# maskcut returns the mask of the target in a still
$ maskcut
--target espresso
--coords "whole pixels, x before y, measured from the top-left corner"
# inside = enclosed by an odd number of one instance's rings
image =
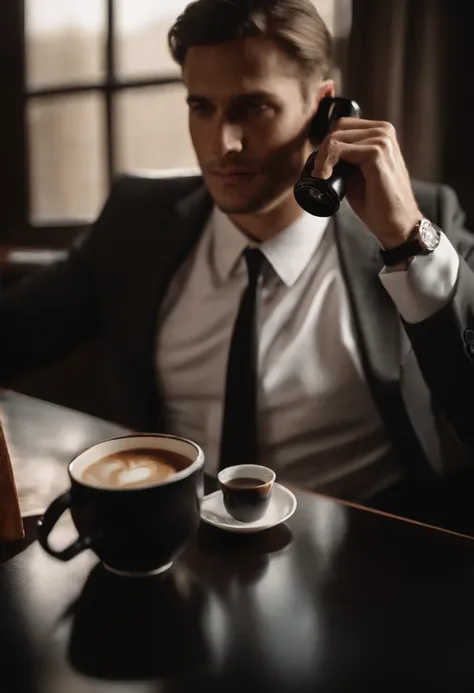
[[[248,488],[252,488],[264,485],[265,481],[257,478],[243,477],[235,478],[229,480],[226,484],[229,488],[241,488],[243,489]]]
[[[167,450],[141,448],[120,451],[104,457],[89,465],[81,474],[81,479],[84,483],[101,488],[122,489],[150,486],[164,480],[189,466],[192,462],[181,454]]]

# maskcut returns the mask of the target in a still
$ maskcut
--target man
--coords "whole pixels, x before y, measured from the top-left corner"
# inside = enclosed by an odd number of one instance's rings
[[[93,230],[67,260],[6,295],[0,304],[0,361],[6,374],[59,357],[91,335],[102,335],[113,370],[121,416],[132,427],[167,431],[194,439],[206,449],[208,473],[216,474],[219,464],[253,461],[254,448],[259,462],[274,467],[280,479],[348,499],[383,504],[384,494],[427,487],[447,472],[446,445],[457,444],[456,460],[474,444],[465,408],[473,378],[474,276],[466,263],[472,262],[473,240],[462,228],[462,216],[452,191],[443,186],[411,183],[391,124],[347,117],[338,121],[318,151],[313,176],[328,178],[339,159],[357,167],[340,210],[330,221],[305,214],[296,202],[292,190],[310,151],[307,130],[322,98],[335,94],[330,74],[332,47],[330,35],[310,0],[197,0],[179,18],[169,34],[170,49],[181,67],[188,95],[190,132],[203,177],[162,180],[126,178],[117,184]],[[251,339],[258,351],[257,378],[252,380]],[[395,250],[396,262],[384,267],[380,251]]]

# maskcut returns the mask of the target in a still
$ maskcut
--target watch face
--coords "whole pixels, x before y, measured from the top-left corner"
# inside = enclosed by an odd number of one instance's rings
[[[438,245],[440,241],[440,231],[429,222],[430,221],[425,220],[421,225],[420,232],[421,239],[423,244],[428,251],[433,251]]]

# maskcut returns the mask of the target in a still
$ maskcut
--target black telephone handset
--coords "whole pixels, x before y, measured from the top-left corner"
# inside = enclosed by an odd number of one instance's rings
[[[310,214],[321,217],[329,217],[339,210],[340,204],[346,193],[347,180],[353,171],[354,167],[346,162],[341,161],[335,166],[331,177],[327,180],[311,176],[317,150],[310,155],[294,188],[294,195],[299,205]],[[321,101],[317,112],[312,121],[309,136],[311,143],[315,148],[323,140],[333,122],[342,117],[361,117],[361,109],[355,101],[339,97],[325,97]]]

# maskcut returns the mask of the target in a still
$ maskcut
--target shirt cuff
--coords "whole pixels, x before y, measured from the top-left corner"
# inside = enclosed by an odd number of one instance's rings
[[[427,255],[419,255],[415,257],[406,270],[390,272],[384,267],[379,274],[380,280],[391,297],[403,319],[408,323],[416,323],[421,322],[435,314],[445,307],[452,299],[455,289],[459,268],[459,255],[443,232],[439,244],[435,250]]]

